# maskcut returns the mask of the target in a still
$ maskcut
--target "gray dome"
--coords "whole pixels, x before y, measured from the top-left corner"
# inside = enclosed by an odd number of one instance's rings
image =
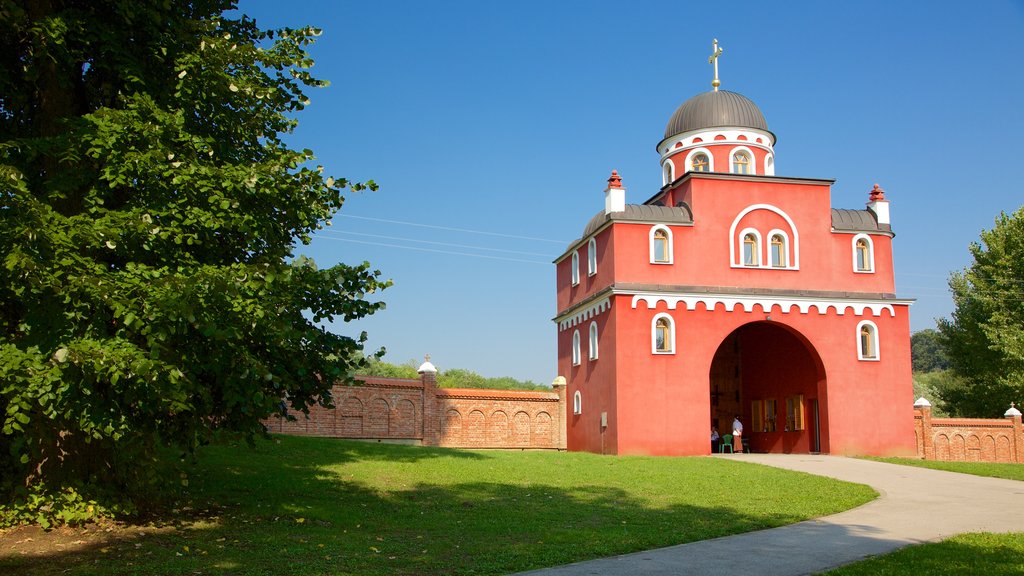
[[[682,104],[671,117],[665,130],[665,139],[689,131],[718,127],[729,127],[752,128],[770,132],[763,114],[751,100],[738,93],[722,90],[707,92],[694,96]]]

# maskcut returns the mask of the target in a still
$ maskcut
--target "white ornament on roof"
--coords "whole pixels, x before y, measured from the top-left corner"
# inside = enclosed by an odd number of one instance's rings
[[[914,407],[917,408],[931,407],[931,403],[923,396],[914,402]]]
[[[421,364],[417,371],[421,374],[426,373],[437,373],[437,369],[430,361],[430,355],[426,353],[425,357],[425,363]]]
[[[1022,416],[1021,411],[1016,408],[1014,403],[1011,401],[1011,407],[1004,414],[1005,417],[1018,417]]]

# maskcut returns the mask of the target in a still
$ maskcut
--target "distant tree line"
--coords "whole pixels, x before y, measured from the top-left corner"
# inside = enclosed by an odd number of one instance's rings
[[[551,387],[528,380],[520,380],[509,377],[486,377],[470,370],[459,368],[452,368],[438,371],[437,378],[438,386],[442,388],[464,388],[551,391]],[[398,378],[419,378],[418,370],[419,362],[411,359],[401,364],[395,364],[372,358],[366,358],[366,366],[360,369],[358,375]]]

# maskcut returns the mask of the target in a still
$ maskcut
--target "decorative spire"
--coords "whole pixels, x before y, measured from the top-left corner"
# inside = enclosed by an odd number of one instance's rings
[[[708,60],[709,64],[713,64],[714,68],[714,78],[712,82],[713,89],[717,92],[720,85],[720,81],[718,77],[718,58],[723,54],[723,49],[719,47],[717,39],[713,39],[713,52]]]
[[[873,188],[870,192],[869,199],[870,202],[882,201],[886,201],[883,189],[876,183]]]
[[[1014,402],[1011,402],[1011,406],[1009,410],[1007,410],[1004,414],[1005,417],[1018,417],[1022,416],[1021,411],[1016,408]]]
[[[606,181],[608,181],[608,188],[622,188],[621,178],[616,170],[613,169],[610,178]]]
[[[435,366],[430,362],[430,354],[424,355],[425,361],[417,370],[419,374],[428,373],[432,373],[436,374],[437,370]]]

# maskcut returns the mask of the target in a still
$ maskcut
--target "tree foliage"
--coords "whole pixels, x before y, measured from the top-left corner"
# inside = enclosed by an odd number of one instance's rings
[[[913,372],[933,372],[949,369],[949,362],[940,333],[934,329],[925,329],[914,333],[911,337],[911,349]]]
[[[552,387],[542,385],[530,380],[520,380],[510,377],[486,377],[470,370],[458,368],[452,368],[439,371],[435,380],[440,388],[467,388],[550,391]],[[419,378],[418,369],[420,363],[413,359],[407,361],[401,364],[395,364],[374,358],[368,358],[366,364],[359,371],[359,375],[395,378]]]
[[[44,485],[67,492],[101,485],[128,496],[160,480],[150,463],[164,445],[191,451],[220,429],[262,434],[261,418],[280,410],[283,396],[298,410],[322,400],[328,383],[357,369],[349,365],[365,339],[339,336],[320,327],[325,321],[358,319],[384,306],[366,297],[387,285],[367,263],[318,269],[312,261],[292,256],[297,241],[303,243],[343,205],[343,189],[360,190],[364,185],[329,177],[311,165],[312,151],[292,149],[283,139],[296,125],[293,115],[310,103],[303,90],[327,84],[311,76],[307,47],[320,32],[312,28],[262,31],[250,17],[226,15],[234,0],[0,0],[0,321],[0,493],[25,495]]]
[[[980,242],[971,243],[970,250],[974,260],[970,267],[952,275],[949,283],[953,294],[955,309],[951,319],[941,319],[939,326],[953,372],[960,381],[942,392],[949,411],[954,415],[988,417],[999,416],[1008,408],[1011,401],[1019,403],[1024,399],[1024,207],[1011,215],[1001,214],[996,220],[994,228],[981,233]]]

